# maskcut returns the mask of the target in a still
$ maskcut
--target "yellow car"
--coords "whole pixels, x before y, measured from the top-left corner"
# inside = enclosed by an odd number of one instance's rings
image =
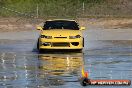
[[[51,49],[49,50],[54,49],[65,50],[65,49],[72,50],[77,50],[81,51],[83,49],[84,43],[84,39],[82,34],[82,30],[86,29],[84,28],[86,27],[79,27],[78,23],[74,20],[73,20],[58,19],[54,20],[48,20],[45,22],[43,27],[37,27],[37,30],[41,30],[40,37],[38,38],[38,42],[37,47],[39,51],[49,49],[47,50]]]

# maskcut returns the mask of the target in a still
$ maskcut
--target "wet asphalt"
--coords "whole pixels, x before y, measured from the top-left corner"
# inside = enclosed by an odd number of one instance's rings
[[[109,29],[101,30],[103,29],[96,29],[94,30],[85,30],[84,32],[85,42],[85,46],[82,53],[70,52],[57,52],[39,53],[36,48],[37,39],[39,35],[39,31],[34,30],[30,31],[20,32],[0,33],[0,84],[0,88],[83,88],[80,84],[79,79],[81,76],[81,70],[83,66],[86,69],[84,70],[89,72],[89,78],[92,79],[127,79],[132,80],[132,65],[131,67],[132,61],[132,38],[131,33],[132,33],[131,29],[121,30],[113,29],[112,31]],[[132,88],[131,84],[130,86],[88,86],[85,88]]]

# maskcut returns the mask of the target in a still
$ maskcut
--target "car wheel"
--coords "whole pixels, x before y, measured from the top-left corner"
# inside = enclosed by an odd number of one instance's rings
[[[84,37],[83,39],[83,48],[84,46]]]
[[[38,51],[39,49],[39,39],[38,37],[37,46]]]
[[[38,38],[37,47],[37,48],[39,52],[40,53],[44,52],[44,50],[39,48],[39,40]]]

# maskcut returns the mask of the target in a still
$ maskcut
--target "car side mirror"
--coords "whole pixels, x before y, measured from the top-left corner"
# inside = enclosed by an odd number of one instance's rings
[[[85,27],[81,27],[80,30],[85,30]]]
[[[43,28],[39,26],[38,28],[37,26],[37,30],[43,30]]]

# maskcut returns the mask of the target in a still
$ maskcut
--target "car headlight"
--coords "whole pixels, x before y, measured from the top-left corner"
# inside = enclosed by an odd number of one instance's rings
[[[40,37],[43,38],[52,39],[52,36],[41,35]]]
[[[79,35],[75,35],[77,36],[69,36],[69,39],[81,38],[81,36]]]

